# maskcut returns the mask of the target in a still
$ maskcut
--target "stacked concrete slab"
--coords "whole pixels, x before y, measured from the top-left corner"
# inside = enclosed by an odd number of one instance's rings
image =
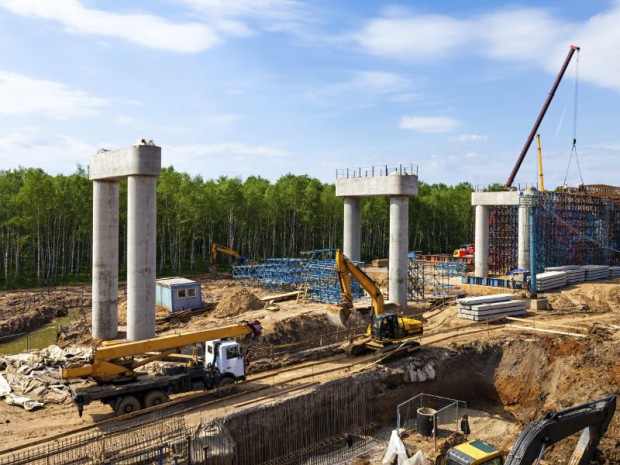
[[[611,266],[609,270],[610,274],[609,272],[610,277],[616,277],[620,276],[620,266]]]
[[[564,271],[547,271],[549,272],[540,273],[536,275],[537,285],[537,291],[544,291],[558,288],[565,287],[567,283],[567,273]]]
[[[585,280],[590,281],[609,278],[610,272],[610,267],[605,265],[586,265],[582,267],[585,271]]]
[[[458,317],[475,321],[483,321],[506,316],[514,316],[526,314],[527,310],[527,302],[516,298],[513,294],[496,294],[498,295],[482,296],[465,298],[457,300]]]
[[[567,266],[549,267],[545,268],[545,272],[562,271],[566,273],[566,280],[567,284],[572,284],[579,283],[584,281],[586,272],[583,267],[575,265],[565,265]]]

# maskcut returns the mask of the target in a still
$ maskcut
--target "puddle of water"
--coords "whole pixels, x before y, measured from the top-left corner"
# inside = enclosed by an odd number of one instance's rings
[[[80,311],[77,309],[71,309],[67,316],[57,318],[48,323],[44,327],[30,333],[25,333],[12,337],[0,338],[0,348],[0,354],[6,355],[11,354],[44,348],[56,343],[56,338],[60,325],[66,327],[74,321],[82,318]]]

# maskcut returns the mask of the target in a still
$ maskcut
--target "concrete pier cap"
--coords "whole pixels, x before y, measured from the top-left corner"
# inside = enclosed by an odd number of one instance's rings
[[[408,213],[409,197],[418,194],[418,168],[416,164],[398,164],[339,169],[336,173],[336,196],[344,198],[344,222],[343,249],[348,257],[353,260],[359,260],[361,248],[361,197],[390,196],[389,268],[389,300],[404,309],[407,305],[407,263],[409,232],[409,222]]]
[[[155,336],[156,223],[156,177],[161,174],[161,149],[150,140],[139,139],[133,146],[117,150],[100,150],[90,158],[89,177],[93,184],[93,289],[92,299],[93,325],[92,330],[93,338],[107,340],[117,338],[118,297],[118,182],[122,179],[128,179],[127,306],[127,339],[138,340]]]

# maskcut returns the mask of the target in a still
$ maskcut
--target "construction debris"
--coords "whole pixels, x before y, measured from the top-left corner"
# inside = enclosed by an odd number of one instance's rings
[[[52,345],[45,349],[30,353],[0,356],[0,368],[3,372],[0,376],[0,397],[4,397],[7,404],[20,406],[29,411],[41,407],[46,403],[63,403],[69,400],[70,396],[66,383],[59,377],[58,366],[69,361],[88,360],[92,353],[91,349],[86,349],[74,346],[63,350],[59,346]]]
[[[499,294],[497,295],[483,296],[457,299],[458,316],[464,319],[468,319],[476,321],[484,321],[510,315],[523,315],[527,313],[527,302],[523,300],[517,300],[513,294]]]

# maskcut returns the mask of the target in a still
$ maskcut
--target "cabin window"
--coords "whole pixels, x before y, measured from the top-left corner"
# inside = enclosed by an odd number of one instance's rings
[[[186,290],[184,289],[180,289],[178,290],[177,291],[177,297],[180,298],[186,298]]]
[[[190,288],[188,289],[187,290],[187,295],[192,298],[196,296],[196,289],[194,288]]]
[[[228,347],[226,350],[226,358],[230,360],[231,359],[237,358],[240,356],[239,347],[237,346],[231,346],[233,347]]]

